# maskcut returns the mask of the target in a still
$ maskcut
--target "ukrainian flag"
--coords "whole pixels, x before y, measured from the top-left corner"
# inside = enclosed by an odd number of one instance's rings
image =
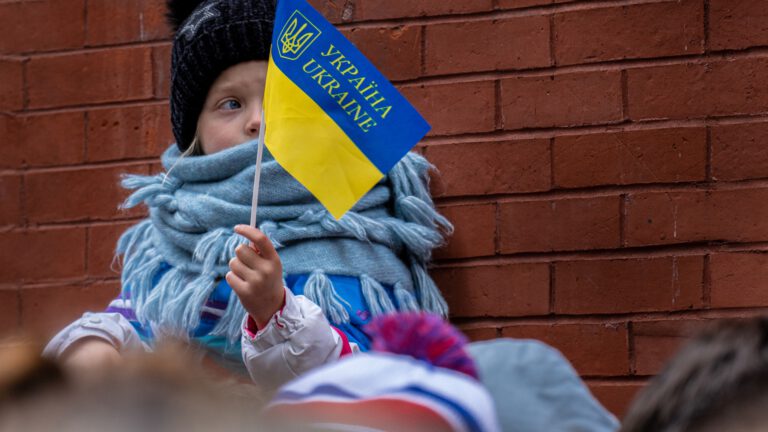
[[[280,0],[277,7],[264,101],[265,144],[279,164],[302,184],[338,219],[378,182],[429,130],[429,125],[383,75],[337,30],[304,0]]]

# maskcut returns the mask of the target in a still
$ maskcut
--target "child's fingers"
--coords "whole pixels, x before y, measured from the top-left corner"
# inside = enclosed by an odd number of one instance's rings
[[[252,244],[259,252],[262,257],[268,260],[273,260],[278,257],[277,253],[268,237],[261,231],[248,225],[238,225],[234,227],[235,232],[245,237],[252,242]]]
[[[248,293],[248,284],[243,279],[238,276],[232,271],[229,271],[225,276],[226,281],[239,297]]]
[[[235,250],[235,254],[237,258],[241,261],[247,266],[253,269],[259,268],[265,260],[261,255],[251,247],[247,245],[239,245]]]
[[[230,268],[232,272],[241,279],[251,284],[258,285],[263,284],[264,277],[263,273],[257,268],[253,268],[248,266],[240,260],[234,257],[229,263]]]

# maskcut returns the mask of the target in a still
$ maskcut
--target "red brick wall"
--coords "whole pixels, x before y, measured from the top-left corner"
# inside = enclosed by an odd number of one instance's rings
[[[768,99],[768,9],[762,0],[408,0],[314,0],[314,4],[335,23],[397,84],[434,127],[419,149],[441,170],[433,189],[438,204],[457,226],[451,245],[440,251],[433,274],[451,303],[453,319],[473,338],[525,337],[542,339],[564,351],[607,407],[621,414],[637,389],[656,372],[683,339],[710,319],[758,314],[768,303]],[[109,267],[116,236],[142,214],[115,209],[125,194],[114,184],[119,172],[149,172],[162,148],[170,141],[167,108],[169,42],[161,0],[4,0],[0,4],[0,137],[0,330],[22,329],[46,335],[87,308],[99,307],[118,291],[117,276]]]

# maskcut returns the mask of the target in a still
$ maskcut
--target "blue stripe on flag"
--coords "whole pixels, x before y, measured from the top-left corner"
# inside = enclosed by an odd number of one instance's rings
[[[276,13],[274,41],[271,54],[276,66],[332,118],[351,140],[382,173],[386,173],[429,131],[430,126],[413,107],[381,73],[351,43],[304,0],[280,0]]]

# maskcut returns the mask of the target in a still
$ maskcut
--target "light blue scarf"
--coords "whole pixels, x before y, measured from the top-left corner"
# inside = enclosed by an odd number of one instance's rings
[[[319,305],[333,323],[349,322],[345,300],[338,295],[327,275],[343,275],[359,277],[365,301],[373,315],[399,310],[423,310],[447,316],[447,305],[425,269],[433,249],[443,243],[444,236],[452,232],[452,225],[435,211],[427,186],[429,163],[421,156],[411,152],[349,212],[337,222],[303,186],[278,165],[266,151],[262,168],[257,225],[270,238],[280,254],[285,274],[311,274],[304,290],[306,296]],[[202,307],[217,283],[229,270],[228,264],[236,246],[247,241],[232,230],[235,224],[247,224],[250,216],[257,143],[253,141],[211,155],[182,158],[176,145],[171,145],[160,158],[167,173],[151,176],[128,175],[121,182],[125,188],[135,190],[124,204],[127,209],[145,202],[151,216],[125,232],[118,242],[117,253],[123,256],[122,287],[131,291],[132,305],[140,321],[164,332],[184,337],[199,324]],[[233,342],[239,338],[244,309],[233,292],[225,313],[212,333]],[[172,266],[155,285],[152,281],[164,262]],[[381,284],[394,286],[395,303]]]

